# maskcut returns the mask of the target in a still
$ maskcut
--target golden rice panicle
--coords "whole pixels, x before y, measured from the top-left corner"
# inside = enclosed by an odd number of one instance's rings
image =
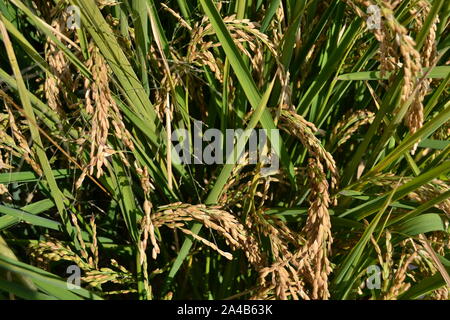
[[[287,27],[282,24],[284,24],[285,16],[285,10],[283,4],[280,3],[280,4],[277,9],[273,19],[271,21],[268,29],[271,31],[271,37],[273,44],[274,48],[279,48],[282,44],[283,39],[283,35],[286,28]]]
[[[285,110],[281,110],[281,128],[287,132],[296,136],[302,143],[312,156],[317,158],[324,162],[331,174],[331,186],[333,189],[337,186],[339,179],[339,173],[334,158],[323,146],[320,141],[315,135],[314,133],[318,131],[314,124],[305,120],[302,116],[293,111]]]
[[[393,258],[393,248],[391,239],[392,239],[391,233],[387,229],[385,232],[385,237],[386,251],[384,257],[382,251],[382,250],[376,241],[374,236],[371,234],[371,241],[375,249],[378,258],[379,264],[382,268],[382,276],[383,282],[381,290],[385,290],[388,286],[391,279],[391,271],[394,263]],[[367,228],[369,223],[365,220],[364,221]]]
[[[449,288],[447,287],[442,287],[438,289],[436,289],[433,293],[433,300],[449,300]]]
[[[259,272],[258,281],[259,288],[253,296],[254,299],[265,299],[273,295],[278,299],[284,300],[289,298],[298,299],[299,295],[303,299],[309,299],[304,288],[304,282],[300,278],[290,246],[298,249],[300,240],[297,234],[288,228],[284,221],[274,217],[264,214],[263,209],[256,209],[256,205],[253,197],[245,197],[246,202],[245,207],[252,208],[247,215],[246,224],[254,233],[263,235],[270,240],[271,255],[274,262],[269,265],[267,259],[263,260],[261,266],[256,266],[256,270]],[[250,185],[249,189],[254,189]],[[247,194],[252,193],[247,190]]]
[[[267,48],[274,58],[278,61],[278,54],[274,42],[269,39],[267,35],[259,31],[259,25],[247,19],[237,19],[235,14],[224,18],[223,20],[231,34],[233,40],[238,49],[247,56],[255,71],[260,78],[263,71],[262,66],[260,62],[262,58],[263,48]],[[192,28],[191,37],[186,58],[186,63],[201,66],[207,65],[214,74],[218,81],[223,82],[223,61],[216,58],[212,51],[213,49],[221,46],[220,42],[214,42],[205,38],[213,31],[212,23],[208,23],[207,17],[205,17]]]
[[[145,215],[141,222],[141,232],[142,238],[140,243],[141,259],[142,264],[145,255],[145,251],[147,247],[148,238],[150,235],[150,239],[152,246],[152,258],[155,259],[160,252],[158,244],[156,240],[154,226],[152,222],[151,215],[152,203],[146,198],[143,205],[144,213]]]
[[[55,42],[48,36],[45,46],[45,58],[50,68],[50,72],[46,72],[44,87],[45,96],[47,100],[47,104],[52,110],[57,111],[59,115],[64,115],[65,113],[62,107],[63,103],[61,97],[63,97],[65,101],[69,101],[68,88],[74,87],[72,74],[70,68],[70,64],[66,57],[65,53],[59,49]],[[54,14],[49,14],[51,22],[49,22],[54,30],[55,38],[64,43],[66,38],[67,40],[70,35],[71,31],[67,28],[68,12],[63,10]],[[69,43],[69,48],[72,46]]]
[[[58,240],[49,237],[44,241],[40,241],[35,244],[29,244],[28,251],[33,260],[40,266],[46,269],[50,262],[64,260],[73,262],[85,272],[81,279],[85,283],[87,283],[88,287],[97,287],[102,284],[108,282],[112,282],[118,284],[132,284],[134,278],[132,274],[122,266],[121,266],[113,259],[111,259],[111,265],[119,270],[116,270],[109,268],[99,268],[91,263],[87,263],[86,260],[75,253],[69,247]]]
[[[401,105],[407,102],[413,94],[414,98],[405,115],[404,121],[411,133],[414,133],[422,127],[423,123],[423,106],[422,101],[428,89],[429,84],[428,80],[419,79],[421,74],[422,68],[424,62],[420,52],[417,51],[415,42],[409,34],[409,30],[399,23],[393,16],[393,11],[398,2],[383,2],[384,7],[382,11],[385,18],[385,25],[386,29],[383,29],[383,40],[381,45],[382,53],[381,58],[382,75],[387,71],[393,71],[402,68],[404,73],[401,95]],[[417,147],[417,143],[412,150],[413,154]],[[387,60],[391,64],[382,63]],[[393,76],[389,81],[393,81]]]
[[[293,234],[288,228],[276,227],[270,228],[271,224],[266,224],[266,232],[271,240],[275,263],[259,270],[258,281],[260,288],[253,298],[266,298],[273,292],[278,299],[286,299],[290,296],[294,299],[328,299],[330,296],[328,288],[328,277],[331,271],[331,266],[328,256],[331,250],[332,237],[331,232],[331,224],[328,209],[330,202],[328,182],[319,159],[313,158],[309,161],[308,172],[311,187],[310,206],[306,223],[303,231],[307,241],[301,240],[298,234]],[[296,247],[296,251],[292,252],[289,248],[288,243]],[[300,242],[304,242],[303,246],[299,246]],[[285,230],[282,234],[280,230]]]
[[[158,254],[161,252],[155,236],[155,230],[151,214],[153,206],[150,200],[151,192],[155,188],[151,182],[147,167],[145,165],[142,169],[136,160],[134,164],[141,183],[141,186],[144,192],[144,200],[143,207],[144,215],[140,223],[140,238],[138,243],[139,257],[139,262],[142,267],[144,287],[147,297],[151,299],[152,291],[149,282],[148,267],[148,263],[146,251],[149,237],[152,245],[152,258],[156,259]]]
[[[103,172],[102,166],[107,164],[106,157],[109,156],[111,151],[107,145],[107,141],[109,130],[109,108],[111,103],[114,103],[111,98],[109,89],[108,78],[108,73],[106,64],[103,60],[100,53],[96,47],[91,45],[89,50],[91,55],[87,62],[87,66],[92,73],[93,78],[93,82],[86,78],[84,82],[85,94],[85,102],[86,112],[92,115],[90,134],[91,139],[90,162],[77,182],[77,187],[81,186],[81,183],[88,170],[91,176],[94,172],[94,168],[97,167],[97,177],[101,176]]]
[[[148,237],[150,236],[150,240],[153,247],[152,250],[152,258],[155,259],[160,252],[160,250],[156,240],[154,226],[152,222],[151,215],[152,203],[146,198],[143,205],[144,213],[145,215],[141,222],[141,229],[142,239],[140,243],[141,257],[141,264],[143,261],[143,257],[146,256],[145,253],[147,246]]]
[[[186,229],[186,223],[194,220],[201,223],[211,230],[215,231],[223,237],[228,245],[234,250],[239,249],[243,250],[251,264],[259,264],[261,260],[260,250],[257,242],[241,223],[237,220],[235,216],[218,206],[193,205],[180,203],[175,203],[166,206],[160,207],[157,213],[152,216],[155,227],[164,226],[174,229],[176,228],[200,241],[228,259],[232,259],[232,254],[219,249],[217,245],[198,235],[193,234],[190,230]]]
[[[97,226],[95,222],[95,215],[92,215],[90,221],[90,226],[92,230],[92,242],[90,246],[90,248],[93,258],[93,264],[94,268],[98,269],[99,259],[99,253],[97,237]]]
[[[408,194],[408,197],[413,200],[417,201],[421,203],[424,203],[433,199],[445,192],[450,190],[450,186],[445,182],[439,179],[435,179],[432,181],[422,186],[416,190]],[[441,210],[446,214],[449,219],[450,217],[450,199],[446,199],[434,205],[437,208]]]
[[[47,268],[48,264],[53,261],[57,261],[61,260],[72,261],[83,270],[92,270],[92,265],[88,263],[85,259],[81,257],[77,254],[68,246],[64,244],[60,241],[47,236],[47,239],[43,241],[38,241],[37,243],[33,243],[28,246],[28,251],[33,260],[40,266]]]
[[[405,117],[405,122],[412,134],[421,128],[424,120],[423,115],[423,101],[425,97],[429,92],[429,88],[431,83],[431,79],[421,79],[417,86],[414,99]],[[432,67],[436,64],[437,54],[436,34],[437,24],[439,20],[437,15],[431,24],[431,25],[420,54],[422,67],[427,68]],[[417,29],[421,29],[425,20],[430,12],[430,8],[431,6],[428,1],[418,1],[418,8],[411,8],[411,14],[417,14],[415,21],[417,25]],[[418,141],[412,148],[411,153],[414,154],[420,141]]]
[[[398,3],[396,2],[383,2],[383,6],[381,12],[385,19],[386,29],[383,29],[384,35],[384,40],[389,42],[384,44],[386,48],[385,57],[389,60],[391,60],[393,69],[397,69],[400,65],[404,72],[404,81],[402,89],[401,98],[402,103],[406,102],[411,95],[413,93],[418,82],[418,78],[422,69],[420,53],[415,48],[416,44],[412,37],[407,33],[409,33],[408,29],[399,23],[395,18],[393,14],[393,11]]]
[[[139,249],[141,253],[141,265],[143,262],[143,260],[146,256],[145,251],[147,247],[148,238],[150,235],[150,240],[153,247],[152,250],[152,258],[155,260],[160,251],[159,247],[156,240],[154,232],[155,232],[153,223],[152,222],[151,213],[153,205],[150,200],[151,191],[155,189],[151,182],[147,167],[145,165],[142,169],[137,162],[134,163],[136,171],[140,179],[142,190],[143,188],[145,200],[143,204],[144,216],[141,222],[141,240],[139,244]]]
[[[330,216],[328,210],[330,203],[329,190],[329,186],[324,172],[323,167],[318,159],[310,158],[308,168],[308,173],[311,189],[310,202],[310,206],[308,210],[308,216],[304,230],[307,239],[306,248],[306,255],[314,271],[314,278],[312,284],[313,289],[311,294],[312,299],[328,299],[330,296],[328,289],[328,276],[331,271],[331,266],[327,256],[330,254],[332,241]]]
[[[286,300],[291,297],[295,300],[301,299],[306,300],[311,300],[305,289],[306,284],[299,274],[298,271],[298,267],[293,260],[293,256],[289,259],[285,260],[278,260],[269,267],[262,268],[259,273],[258,281],[259,287],[255,294],[252,297],[252,299],[269,299],[273,293],[277,299]]]
[[[380,53],[379,58],[380,62],[381,76],[384,76],[388,72],[402,69],[404,73],[401,95],[401,105],[407,102],[410,97],[415,96],[404,118],[405,125],[409,128],[410,132],[414,133],[422,127],[423,123],[423,99],[427,92],[430,81],[427,79],[420,79],[421,72],[423,66],[427,66],[434,58],[435,54],[435,33],[436,27],[434,22],[427,39],[426,44],[421,52],[417,51],[415,42],[411,36],[409,30],[397,21],[393,13],[400,1],[384,1],[379,3],[375,3],[371,1],[360,1],[367,7],[375,4],[381,6],[380,11],[384,19],[382,19],[380,29],[374,29],[375,38],[380,42]],[[417,5],[421,8],[423,13],[415,19],[425,19],[429,10],[429,5],[427,1],[419,1]],[[394,71],[388,82],[392,82],[396,73]],[[414,154],[418,144],[411,149]],[[416,12],[413,8],[412,15]]]
[[[87,66],[92,73],[93,82],[86,78],[84,82],[86,112],[92,116],[91,121],[90,136],[91,140],[90,159],[89,163],[78,180],[76,186],[80,187],[82,182],[88,171],[90,175],[93,175],[95,169],[97,178],[103,175],[103,167],[108,165],[107,158],[116,152],[108,145],[108,136],[110,132],[110,124],[114,129],[114,134],[129,150],[134,150],[134,145],[131,139],[131,135],[126,128],[123,122],[122,116],[109,87],[109,68],[100,52],[98,48],[91,44],[89,49],[90,53],[90,58],[87,62]],[[122,152],[118,152],[123,162],[127,165],[128,161]]]
[[[387,72],[395,70],[398,57],[395,49],[392,44],[393,38],[388,26],[383,19],[381,19],[379,28],[370,28],[380,45],[378,59],[380,63],[380,69],[381,77],[385,76]],[[350,0],[345,0],[346,2],[358,16],[368,23],[369,21],[369,15],[365,11],[371,6],[375,5],[379,7],[381,4],[380,13],[387,19],[393,19],[392,10],[398,5],[389,1],[385,1],[382,3],[378,3],[374,1],[366,0],[358,0],[354,1]],[[354,3],[356,2],[362,4],[364,8],[364,11]]]
[[[205,38],[208,33],[211,29],[213,25],[207,24],[207,19],[205,16],[201,21],[195,24],[192,30],[191,35],[191,39],[188,46],[187,56],[185,57],[187,64],[202,65],[207,65],[211,70],[214,74],[217,80],[221,82],[223,81],[222,73],[218,61],[214,57],[210,50],[214,48],[219,46],[219,44],[208,41]]]
[[[259,274],[258,279],[258,289],[251,299],[269,299],[274,298],[284,300],[291,298],[295,300],[302,299],[307,300],[311,299],[307,287],[307,281],[312,279],[309,275],[313,274],[309,261],[304,259],[304,247],[299,247],[300,238],[299,234],[291,231],[286,226],[277,228],[280,224],[275,226],[264,219],[259,222],[256,219],[253,228],[257,227],[261,229],[261,233],[270,238],[271,250],[274,262],[268,265],[263,266],[257,269]],[[296,251],[291,253],[290,246],[294,247]],[[255,218],[259,216],[255,214]]]
[[[161,5],[162,7],[176,18],[180,24],[182,26],[188,30],[188,31],[192,31],[192,27],[176,12],[172,9],[168,7],[165,3],[161,3]]]
[[[134,275],[124,267],[118,264],[117,260],[111,259],[110,265],[115,268],[111,268],[105,267],[86,271],[84,276],[80,278],[88,287],[95,288],[95,287],[99,288],[103,284],[109,282],[122,285],[124,284],[131,285],[134,283]],[[131,289],[133,293],[136,290]]]
[[[355,111],[351,110],[345,114],[342,120],[339,121],[334,127],[330,137],[330,144],[336,148],[342,145],[350,139],[355,132],[361,127],[365,125],[373,122],[375,115],[373,112],[366,110],[357,110]]]
[[[75,227],[76,232],[76,236],[79,242],[81,255],[92,267],[94,267],[94,263],[93,258],[89,256],[86,245],[82,237],[82,233],[78,223],[78,220],[76,216],[73,212],[70,213],[71,216],[71,220]]]

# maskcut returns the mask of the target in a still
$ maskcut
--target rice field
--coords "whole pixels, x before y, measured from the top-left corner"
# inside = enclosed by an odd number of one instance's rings
[[[273,300],[449,300],[450,281],[450,53],[449,2],[443,0],[39,0],[0,0],[0,300],[82,299],[168,300],[190,299]]]

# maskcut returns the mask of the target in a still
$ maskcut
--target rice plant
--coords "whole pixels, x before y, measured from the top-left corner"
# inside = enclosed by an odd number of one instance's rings
[[[450,59],[449,6],[446,0],[109,0],[0,0],[0,202],[0,299],[355,299],[448,299],[450,284],[450,160]],[[251,132],[263,133],[258,141]]]

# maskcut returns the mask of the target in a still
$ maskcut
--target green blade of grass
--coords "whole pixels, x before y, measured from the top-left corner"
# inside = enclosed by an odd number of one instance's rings
[[[349,81],[357,81],[380,80],[384,79],[384,80],[388,79],[392,74],[388,73],[382,78],[379,71],[363,71],[359,72],[343,74],[337,77],[338,80]],[[440,79],[444,78],[448,76],[450,72],[450,66],[436,66],[431,69],[431,71],[427,68],[424,69],[422,73],[428,79]]]
[[[18,283],[13,282],[0,279],[0,290],[3,290],[9,293],[19,297],[23,299],[30,300],[55,300],[55,297],[39,292],[31,290],[28,288]]]
[[[435,231],[446,231],[445,223],[441,216],[437,214],[425,214],[412,218],[404,222],[396,227],[395,230],[403,234],[410,236],[415,236],[424,233]]]
[[[45,199],[25,206],[21,208],[21,211],[29,213],[29,214],[36,215],[46,211],[54,207],[54,202],[49,199]],[[0,217],[0,230],[3,230],[8,228],[20,222],[21,220],[20,216],[16,217],[7,215],[5,216]]]
[[[25,183],[34,182],[42,179],[34,172],[30,171],[21,171],[19,172],[14,172],[0,173],[0,183],[5,184],[9,184],[15,182],[21,183]],[[61,179],[69,177],[69,169],[57,169],[52,171],[55,179]]]
[[[55,221],[45,218],[34,215],[22,210],[15,209],[4,205],[0,205],[0,213],[16,218],[20,221],[24,221],[33,225],[42,227],[54,230],[61,231],[61,224]],[[2,229],[1,225],[0,229]]]

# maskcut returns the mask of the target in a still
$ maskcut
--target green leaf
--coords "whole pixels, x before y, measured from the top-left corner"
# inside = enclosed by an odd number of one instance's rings
[[[54,230],[61,231],[61,224],[52,220],[37,216],[24,211],[8,207],[4,205],[0,205],[0,213],[7,215],[26,222],[35,225]]]
[[[379,71],[364,71],[362,72],[350,73],[341,75],[337,77],[338,80],[351,81],[355,81],[380,80],[384,79],[384,80],[388,79],[391,75],[390,73],[386,73],[384,77],[382,78]],[[441,79],[446,77],[450,72],[450,66],[437,66],[433,68],[429,71],[431,72],[427,73],[429,69],[425,68],[422,73],[426,78],[431,79]]]
[[[422,214],[422,215],[412,218],[408,220],[401,224],[396,228],[398,232],[412,236],[433,231],[446,231],[445,224],[442,218],[439,214]]]
[[[16,211],[11,215],[7,215],[0,217],[0,230],[6,229],[20,222],[22,218],[22,213],[24,212],[32,215],[36,215],[46,211],[54,207],[54,203],[49,199],[38,201],[32,204],[27,205],[21,208],[20,213]]]
[[[425,139],[421,141],[418,146],[423,148],[427,148],[439,150],[443,150],[444,149],[450,145],[450,141],[439,140],[431,139]]]
[[[1,254],[0,255],[0,268],[18,274],[25,276],[32,280],[41,290],[59,299],[68,300],[81,300],[84,298],[97,300],[102,298],[85,289],[79,288],[69,289],[66,281],[50,273],[36,267],[31,266],[21,262],[10,259]]]
[[[0,173],[0,183],[4,184],[8,184],[16,182],[22,183],[26,183],[38,181],[42,179],[42,178],[38,176],[35,172],[29,171],[21,171],[19,172],[12,172]],[[60,179],[68,177],[70,171],[67,169],[57,169],[52,171],[55,179]]]
[[[19,297],[23,299],[32,300],[53,300],[56,298],[55,297],[42,293],[32,290],[18,283],[16,283],[11,281],[7,281],[0,278],[0,290],[3,290],[9,293]]]

